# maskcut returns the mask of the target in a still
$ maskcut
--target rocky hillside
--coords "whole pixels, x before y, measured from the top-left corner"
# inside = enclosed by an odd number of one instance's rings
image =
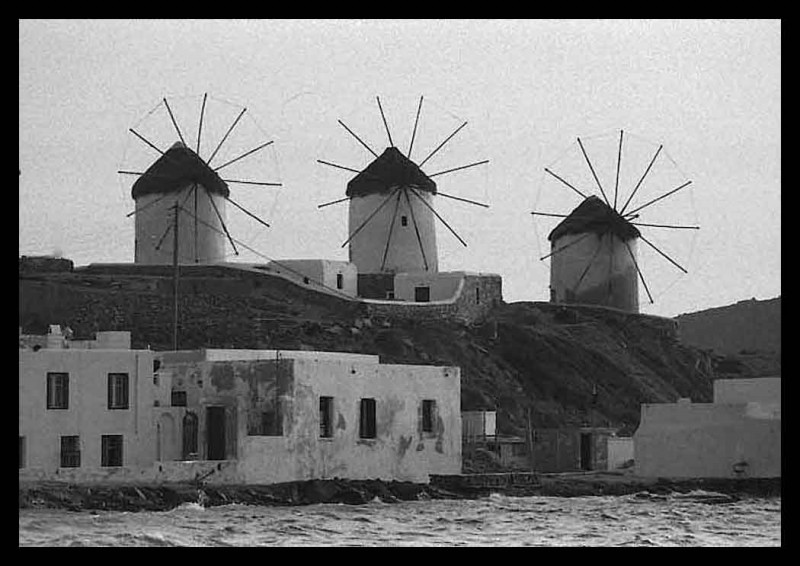
[[[677,319],[681,342],[699,349],[707,350],[713,357],[718,373],[731,377],[779,376],[781,372],[781,296],[773,299],[760,301],[755,299],[741,301],[731,305],[680,315]]]
[[[308,349],[379,354],[383,362],[452,365],[462,368],[462,410],[497,410],[500,433],[524,435],[530,420],[534,427],[588,424],[618,426],[630,434],[638,424],[641,403],[673,401],[679,397],[690,397],[697,402],[711,401],[715,367],[709,354],[678,343],[674,320],[641,315],[631,315],[595,307],[562,307],[544,303],[517,303],[500,305],[479,326],[450,322],[415,322],[369,318],[359,303],[313,292],[277,277],[237,275],[224,270],[185,269],[181,278],[181,313],[180,348],[218,347]],[[172,321],[171,280],[166,272],[127,274],[79,270],[58,273],[22,273],[19,278],[19,323],[25,333],[44,333],[48,324],[69,325],[76,339],[91,338],[96,330],[131,330],[134,348],[171,349]]]

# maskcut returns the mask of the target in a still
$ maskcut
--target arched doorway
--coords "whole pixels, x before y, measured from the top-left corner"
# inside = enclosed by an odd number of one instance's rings
[[[183,419],[183,460],[193,460],[198,458],[198,418],[196,414],[192,412],[187,412]]]

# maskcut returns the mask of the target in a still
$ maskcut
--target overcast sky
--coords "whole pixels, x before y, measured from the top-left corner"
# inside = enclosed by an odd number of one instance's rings
[[[655,147],[665,147],[652,174],[669,169],[678,183],[691,179],[692,185],[663,201],[658,222],[701,225],[701,230],[659,231],[647,237],[689,272],[683,276],[662,256],[641,254],[641,269],[656,301],[651,306],[642,289],[643,312],[671,316],[751,298],[766,299],[780,295],[781,245],[781,132],[780,21],[562,21],[462,21],[204,20],[200,21],[22,20],[19,25],[19,254],[61,253],[78,264],[133,261],[131,178],[116,173],[158,156],[127,130],[166,120],[161,99],[172,100],[187,137],[197,128],[203,92],[209,95],[207,134],[219,140],[237,109],[247,107],[247,120],[231,135],[232,147],[247,148],[275,140],[254,162],[265,168],[247,170],[250,180],[282,182],[282,189],[234,185],[232,195],[272,225],[268,230],[229,206],[231,233],[261,255],[237,259],[262,262],[263,257],[346,259],[346,204],[319,209],[316,205],[343,197],[350,173],[317,164],[320,158],[360,169],[373,157],[336,122],[341,119],[378,152],[388,145],[375,97],[379,95],[395,145],[406,151],[420,95],[425,97],[413,156],[418,163],[465,120],[468,124],[423,168],[428,174],[488,158],[489,164],[436,178],[442,191],[488,203],[489,210],[449,200],[436,208],[469,245],[465,248],[439,224],[440,270],[464,269],[501,274],[505,301],[548,300],[549,262],[540,260],[547,230],[529,213],[535,209],[564,213],[580,203],[570,190],[543,173],[544,167],[569,169],[581,136],[607,188],[612,184],[619,131],[626,132],[623,161],[640,175]],[[664,185],[641,190],[638,205],[675,187]],[[598,193],[590,178],[581,189]],[[178,139],[152,140],[164,148]]]

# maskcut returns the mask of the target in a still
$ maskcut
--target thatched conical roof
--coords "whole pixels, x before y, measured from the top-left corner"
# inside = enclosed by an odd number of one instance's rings
[[[611,232],[624,241],[630,240],[640,236],[638,229],[625,219],[598,197],[593,195],[587,198],[577,207],[569,215],[552,230],[548,237],[549,241],[554,241],[568,234],[578,234],[590,232],[601,234]]]
[[[193,151],[180,142],[176,142],[136,180],[132,188],[132,198],[136,199],[147,194],[162,194],[180,191],[189,184],[197,182],[211,192],[225,197],[229,196],[229,189],[226,183]]]
[[[395,186],[411,186],[418,190],[436,193],[436,184],[414,163],[406,157],[396,147],[389,147],[377,158],[347,184],[346,195],[350,197],[359,197],[371,194],[386,194]]]

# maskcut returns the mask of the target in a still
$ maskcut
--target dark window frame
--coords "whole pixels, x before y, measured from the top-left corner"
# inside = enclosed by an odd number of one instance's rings
[[[320,438],[333,438],[334,434],[333,422],[334,408],[334,397],[328,396],[320,396],[319,402]]]
[[[129,405],[130,393],[129,389],[130,383],[129,374],[122,372],[117,372],[113,373],[108,373],[108,410],[126,410],[130,408]],[[120,380],[123,385],[118,385]]]
[[[435,400],[429,399],[423,399],[421,407],[421,424],[422,432],[427,433],[436,433],[436,413],[437,409]]]
[[[26,468],[26,437],[21,435],[19,437],[19,469]]]
[[[81,461],[80,438],[78,435],[66,435],[60,437],[60,468],[76,468],[81,467]]]
[[[416,286],[414,289],[414,302],[430,302],[430,286]]]
[[[179,390],[171,390],[171,396],[170,403],[172,407],[187,407],[187,392]]]
[[[376,413],[377,404],[375,398],[363,398],[360,400],[359,413],[359,437],[362,439],[377,439]]]
[[[337,273],[336,276],[336,285],[337,289],[343,289],[343,285],[344,281],[342,273]]]
[[[47,372],[46,393],[46,401],[47,409],[64,410],[69,410],[69,372]]]
[[[122,467],[124,462],[124,439],[123,435],[101,435],[101,467]]]

